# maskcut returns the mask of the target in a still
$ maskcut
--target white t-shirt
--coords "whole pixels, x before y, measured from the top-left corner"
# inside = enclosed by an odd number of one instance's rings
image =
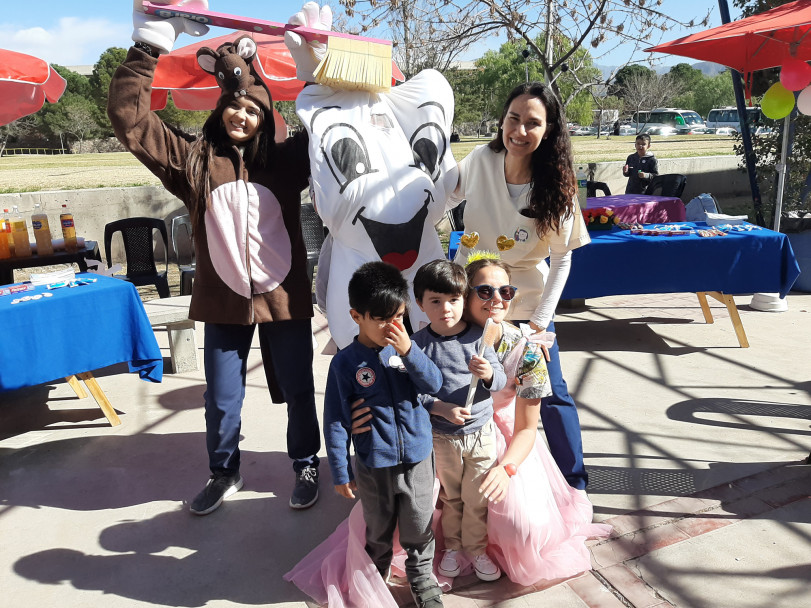
[[[571,216],[561,220],[559,232],[550,229],[541,239],[537,236],[534,220],[520,214],[519,209],[527,206],[528,189],[523,195],[524,201],[516,207],[511,198],[504,170],[504,152],[498,153],[483,145],[477,147],[459,163],[459,187],[453,198],[467,200],[464,212],[465,233],[478,232],[479,240],[474,249],[498,251],[497,239],[502,236],[515,241],[513,248],[500,252],[501,259],[510,267],[512,284],[519,288],[507,319],[530,319],[540,306],[546,278],[549,268],[544,260],[553,253],[562,255],[591,241],[577,200]],[[464,266],[469,250],[461,244],[454,260]],[[550,307],[553,311],[557,302]]]

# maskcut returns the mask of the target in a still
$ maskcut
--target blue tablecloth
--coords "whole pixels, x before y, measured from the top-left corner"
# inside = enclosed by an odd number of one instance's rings
[[[121,280],[89,274],[78,274],[78,278],[97,278],[97,283],[71,288],[62,288],[49,291],[44,287],[17,294],[0,296],[0,317],[2,324],[0,355],[0,391],[35,385],[63,378],[74,374],[91,371],[121,362],[127,362],[131,372],[138,372],[142,379],[160,383],[163,372],[163,359],[139,295],[133,285]],[[11,304],[15,298],[50,292],[53,297]]]
[[[799,275],[800,270],[788,240],[784,234],[765,229],[730,233],[725,236],[701,237],[696,234],[677,236],[639,236],[615,227],[608,231],[591,231],[591,244],[574,250],[571,271],[562,295],[564,299],[601,297],[611,295],[713,291],[720,291],[727,294],[776,293],[785,296]],[[707,229],[705,223],[679,223],[679,225]]]

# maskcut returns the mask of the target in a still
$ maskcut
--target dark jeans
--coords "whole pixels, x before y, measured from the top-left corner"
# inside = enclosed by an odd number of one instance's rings
[[[367,468],[359,458],[354,460],[355,478],[366,524],[366,551],[384,579],[392,562],[394,530],[399,528],[399,543],[406,553],[405,569],[408,581],[413,584],[431,577],[435,546],[434,536],[431,526],[434,511],[433,490],[435,475],[435,464],[433,455],[418,463],[401,463],[392,467]]]
[[[570,486],[579,489],[586,489],[588,478],[584,464],[580,422],[575,403],[570,395],[561,369],[558,342],[556,338],[553,348],[549,349],[550,360],[547,364],[551,386],[552,395],[541,400],[541,420],[552,456]],[[555,332],[554,322],[550,322],[546,331]],[[510,321],[515,324],[528,321]]]
[[[247,359],[256,325],[238,325],[205,323],[204,363],[207,386],[205,400],[206,438],[211,472],[234,474],[240,469],[239,441],[241,426],[241,409],[245,394]],[[316,412],[312,366],[313,354],[310,319],[264,323],[257,325],[265,346],[272,355],[271,360],[263,363],[272,366],[288,410],[287,451],[297,471],[307,464],[300,462],[307,459],[317,467],[320,444],[320,432]]]

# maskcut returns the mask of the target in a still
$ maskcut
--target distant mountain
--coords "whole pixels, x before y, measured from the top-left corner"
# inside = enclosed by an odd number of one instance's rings
[[[716,63],[708,62],[698,62],[690,64],[693,68],[700,70],[705,76],[714,76],[726,70],[725,66]],[[607,78],[616,70],[618,66],[607,66],[597,65],[596,67],[601,71],[603,78]],[[656,66],[655,71],[660,74],[669,72],[673,66],[669,65],[665,66]],[[688,63],[687,59],[685,59],[685,63]]]

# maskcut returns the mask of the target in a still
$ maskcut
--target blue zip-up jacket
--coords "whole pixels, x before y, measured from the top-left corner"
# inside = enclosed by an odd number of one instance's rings
[[[429,457],[433,447],[430,416],[418,399],[418,393],[435,393],[442,387],[442,375],[438,368],[413,342],[408,355],[400,357],[391,345],[378,350],[364,346],[356,338],[351,345],[335,354],[329,369],[324,402],[324,437],[334,484],[339,485],[348,483],[354,479],[349,456],[349,444],[353,441],[356,456],[369,468],[382,468],[404,463],[418,463]],[[363,405],[371,408],[370,432],[351,435],[351,405],[361,397],[365,400]]]

